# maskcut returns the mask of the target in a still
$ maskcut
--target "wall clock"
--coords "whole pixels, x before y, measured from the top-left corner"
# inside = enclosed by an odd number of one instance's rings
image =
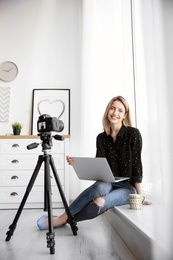
[[[18,73],[18,68],[16,64],[10,61],[6,61],[0,64],[0,79],[7,82],[11,81],[15,79]]]

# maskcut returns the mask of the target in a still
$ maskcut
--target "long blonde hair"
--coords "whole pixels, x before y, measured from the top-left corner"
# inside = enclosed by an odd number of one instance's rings
[[[124,120],[123,121],[124,125],[128,126],[132,126],[132,121],[130,111],[129,105],[125,98],[124,98],[121,96],[117,96],[113,98],[112,98],[108,104],[105,111],[102,121],[103,126],[104,130],[108,136],[109,135],[111,134],[111,130],[110,123],[108,119],[108,113],[111,107],[113,102],[117,100],[119,101],[124,105],[125,109],[125,113],[127,114]]]

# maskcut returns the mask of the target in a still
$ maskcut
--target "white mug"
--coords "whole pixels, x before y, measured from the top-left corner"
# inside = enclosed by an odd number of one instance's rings
[[[129,194],[129,197],[130,209],[133,209],[138,210],[142,208],[142,204],[145,199],[145,197],[139,194]]]

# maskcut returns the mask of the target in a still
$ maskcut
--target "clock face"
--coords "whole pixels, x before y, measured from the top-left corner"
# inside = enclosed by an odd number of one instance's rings
[[[7,61],[0,64],[0,79],[7,82],[10,81],[14,80],[16,77],[18,73],[18,68],[16,64],[10,61]]]

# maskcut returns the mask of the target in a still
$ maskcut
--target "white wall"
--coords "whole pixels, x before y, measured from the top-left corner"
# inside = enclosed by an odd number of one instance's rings
[[[45,0],[9,0],[7,1],[0,1],[0,29],[1,33],[0,48],[0,62],[10,60],[16,63],[19,69],[19,73],[17,77],[14,81],[7,83],[0,80],[0,86],[11,86],[10,115],[8,123],[0,122],[0,135],[8,134],[12,133],[11,124],[14,121],[20,121],[23,125],[22,134],[26,135],[31,133],[32,90],[36,88],[66,88],[71,90],[71,152],[75,154],[80,148],[80,106],[81,78],[80,74],[81,66],[81,0],[53,0],[49,1]],[[76,195],[78,188],[74,175],[71,180],[72,184],[72,194]]]
[[[0,62],[7,60],[11,60],[15,62],[19,69],[19,73],[16,79],[9,83],[0,82],[0,86],[11,86],[11,92],[10,117],[9,123],[0,123],[0,134],[6,134],[11,132],[11,127],[10,123],[15,120],[20,120],[23,124],[22,134],[30,134],[32,91],[35,88],[67,88],[71,89],[72,100],[76,100],[72,104],[79,102],[76,95],[80,94],[80,79],[79,75],[80,69],[80,18],[81,12],[80,1],[76,0],[71,1],[67,0],[59,1],[52,0],[50,4],[47,0],[15,0],[11,1],[0,1],[0,29],[1,33],[0,50]],[[71,115],[73,120],[78,113],[77,107],[73,107]]]

